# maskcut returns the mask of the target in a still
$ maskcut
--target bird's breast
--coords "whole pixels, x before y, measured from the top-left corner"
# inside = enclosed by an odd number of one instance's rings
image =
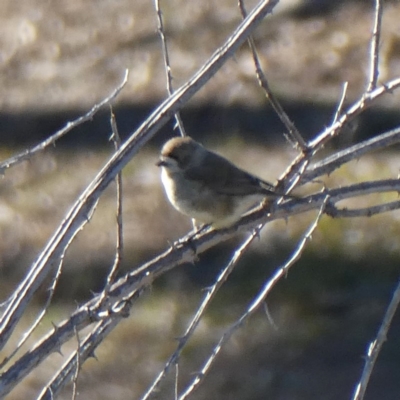
[[[173,172],[162,166],[161,177],[165,191],[170,202],[177,210],[198,221],[204,223],[211,223],[216,227],[225,227],[231,225],[238,220],[240,216],[262,199],[264,196],[259,194],[244,196],[233,196],[219,193],[196,181],[192,181],[186,178],[183,174]]]

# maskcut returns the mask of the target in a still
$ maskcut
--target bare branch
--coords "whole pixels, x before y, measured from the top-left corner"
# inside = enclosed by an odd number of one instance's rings
[[[159,0],[155,0],[155,5],[158,23],[158,31],[161,39],[165,73],[166,73],[167,91],[170,96],[174,93],[172,82],[172,77],[167,44],[164,27],[162,13],[159,2]],[[186,134],[182,120],[179,112],[177,112],[173,115],[176,121],[176,126],[179,131],[181,136],[186,136]]]
[[[207,63],[201,68],[197,74],[153,111],[151,115],[121,147],[119,151],[113,156],[83,193],[76,203],[74,204],[63,222],[50,240],[12,296],[8,305],[0,321],[0,349],[3,348],[13,331],[17,322],[34,294],[49,272],[53,263],[58,259],[66,244],[76,235],[99,198],[101,194],[118,173],[150,138],[208,81],[235,52],[268,13],[272,11],[278,0],[265,0],[256,6],[246,19],[241,23],[223,46],[217,50]],[[25,299],[22,303],[20,299]]]
[[[69,358],[61,369],[56,374],[52,380],[43,390],[38,397],[38,400],[52,400],[63,387],[72,379],[80,365],[88,358],[94,356],[94,352],[97,347],[112,330],[123,316],[122,314],[115,314],[114,316],[106,319],[98,323],[94,329],[81,342],[79,347]]]
[[[376,339],[370,343],[367,353],[367,356],[361,378],[356,388],[353,398],[353,400],[363,400],[367,386],[369,382],[371,374],[384,342],[385,342],[391,323],[400,303],[400,282],[399,282],[394,293],[391,301],[387,309],[378,332]]]
[[[340,117],[336,122],[326,129],[313,140],[308,144],[314,151],[318,149],[322,146],[329,140],[336,136],[341,129],[344,125],[371,105],[371,103],[383,95],[390,93],[395,89],[400,86],[400,78],[396,78],[381,86],[368,93],[347,110],[347,112]]]
[[[254,39],[250,36],[248,40],[249,45],[251,50],[257,78],[260,85],[265,92],[267,97],[270,101],[271,104],[281,121],[285,126],[288,131],[291,140],[295,146],[300,149],[304,152],[308,152],[308,147],[302,136],[294,124],[286,113],[278,100],[270,88],[268,82],[260,64],[255,45]],[[247,12],[244,5],[243,0],[239,0],[239,7],[243,18],[246,18]]]
[[[310,239],[318,224],[324,212],[325,205],[329,197],[326,196],[315,220],[305,233],[299,243],[296,249],[288,261],[282,266],[278,268],[272,277],[264,285],[260,291],[251,303],[244,314],[223,334],[217,345],[213,349],[211,354],[206,361],[200,371],[179,398],[179,400],[184,400],[197,389],[204,379],[210,368],[224,345],[230,338],[244,323],[248,319],[262,306],[271,290],[282,277],[286,276],[290,267],[292,267],[299,258],[304,250],[306,244]]]
[[[344,164],[350,161],[355,160],[368,153],[386,148],[400,142],[400,127],[399,127],[387,132],[345,149],[334,154],[316,163],[304,172],[301,177],[301,182],[308,182],[320,176],[330,174]]]
[[[370,63],[369,80],[367,88],[367,92],[370,92],[376,89],[379,73],[379,51],[381,30],[383,9],[382,5],[380,0],[375,0],[375,7],[373,35],[372,35],[370,47]]]
[[[345,82],[343,85],[341,98],[340,99],[337,109],[333,118],[332,124],[333,124],[337,121],[341,114],[343,109],[344,104],[346,97],[348,86],[348,82]]]
[[[25,332],[23,336],[19,342],[8,356],[4,358],[0,365],[0,369],[4,367],[15,355],[26,342],[43,319],[47,312],[52,300],[59,278],[61,274],[64,256],[64,254],[60,260],[54,277],[51,282],[51,286],[48,290],[48,295],[45,304],[42,309],[42,310],[38,315],[30,328]]]
[[[175,366],[175,381],[174,390],[175,400],[179,399],[178,398],[178,390],[179,372],[179,366],[177,363]]]
[[[76,400],[77,392],[77,381],[79,376],[80,368],[81,370],[80,352],[80,348],[81,344],[80,341],[79,334],[75,329],[75,334],[77,341],[78,349],[76,353],[76,366],[75,371],[72,378],[73,389],[72,392],[72,400]],[[54,395],[54,393],[52,390],[52,395]]]
[[[151,386],[140,400],[147,400],[157,389],[162,380],[165,378],[170,368],[178,363],[180,355],[188,341],[197,327],[203,315],[218,291],[226,281],[243,254],[245,253],[254,239],[259,233],[258,228],[249,236],[235,252],[233,257],[227,265],[221,272],[213,285],[209,288],[207,288],[206,294],[202,302],[184,334],[179,340],[177,348],[165,364],[164,368],[153,382]]]
[[[345,124],[349,123],[352,119],[363,111],[382,95],[390,93],[400,86],[400,77],[392,80],[364,96],[350,107],[347,112],[342,115],[336,122],[317,135],[315,139],[308,143],[310,149],[313,150],[305,154],[300,154],[285,171],[279,181],[299,181],[299,171],[301,171],[305,163],[309,163],[312,156],[313,156],[330,140],[339,134]]]
[[[0,174],[4,174],[7,169],[13,166],[31,158],[35,154],[47,148],[70,131],[85,122],[90,121],[93,117],[104,105],[108,104],[114,100],[125,86],[127,82],[129,74],[129,70],[126,70],[122,81],[111,94],[100,102],[94,105],[87,113],[73,121],[69,122],[61,129],[47,139],[35,146],[0,163]]]
[[[281,199],[275,203],[261,205],[244,216],[235,226],[221,230],[207,230],[187,235],[163,253],[139,267],[131,266],[130,272],[116,280],[123,253],[122,188],[121,170],[153,135],[173,117],[182,135],[186,135],[178,112],[209,80],[247,39],[249,43],[258,81],[300,152],[278,183],[279,187],[289,191],[316,178],[331,173],[345,163],[377,150],[400,142],[400,127],[341,151],[331,152],[328,157],[312,165],[313,157],[333,138],[339,135],[353,118],[367,109],[375,100],[399,87],[400,77],[377,88],[382,11],[383,3],[376,0],[374,33],[371,41],[369,82],[367,91],[360,99],[344,111],[348,84],[343,85],[343,92],[331,124],[308,143],[304,140],[273,94],[261,66],[251,34],[259,23],[273,8],[278,0],[262,1],[247,17],[243,0],[238,1],[244,21],[201,69],[185,84],[174,93],[171,69],[163,18],[159,0],[154,0],[163,53],[167,85],[169,96],[121,146],[115,116],[111,112],[111,123],[115,145],[115,153],[75,203],[16,290],[4,304],[6,309],[0,320],[0,348],[5,346],[33,296],[48,276],[54,275],[46,304],[22,340],[22,344],[43,318],[52,299],[61,270],[63,257],[71,242],[91,217],[98,200],[109,183],[117,179],[117,232],[115,256],[102,292],[80,307],[17,360],[13,356],[20,348],[20,343],[0,366],[0,398],[4,397],[25,377],[54,351],[59,351],[61,346],[76,335],[78,342],[76,350],[59,369],[40,395],[41,399],[53,399],[68,382],[73,382],[73,398],[77,393],[76,382],[81,367],[88,358],[94,355],[95,349],[129,312],[134,301],[162,275],[186,262],[195,261],[200,254],[216,244],[242,232],[253,232],[236,250],[230,261],[219,274],[212,286],[208,288],[179,343],[142,399],[148,399],[159,387],[161,382],[175,366],[175,398],[186,399],[202,382],[221,349],[234,333],[263,305],[273,326],[265,301],[272,289],[301,256],[307,242],[317,227],[323,214],[335,218],[367,217],[385,212],[400,209],[400,200],[350,209],[340,207],[339,201],[369,194],[400,191],[400,179],[390,179],[364,182],[336,188],[324,188],[323,192],[292,200]],[[179,397],[178,384],[181,355],[217,293],[229,276],[239,259],[265,224],[273,220],[289,217],[315,209],[318,215],[302,237],[287,263],[283,265],[265,282],[239,319],[227,329],[205,362],[200,372]],[[400,299],[400,282],[375,340],[370,346],[364,370],[353,399],[362,400],[377,357]],[[100,107],[114,99],[127,81],[127,73],[123,83],[108,98],[97,104],[85,115],[70,123],[40,144],[0,164],[0,173],[47,147],[75,127],[91,118]],[[81,343],[79,335],[85,327],[89,333]]]
[[[394,202],[385,203],[374,206],[356,209],[338,209],[331,206],[327,207],[326,211],[331,217],[336,218],[343,218],[366,217],[370,217],[374,215],[391,211],[396,210],[400,208],[400,201],[392,201]]]
[[[151,261],[133,270],[120,279],[111,287],[107,300],[107,308],[102,310],[98,308],[99,298],[95,297],[81,307],[30,351],[24,355],[0,376],[0,394],[4,396],[25,376],[39,363],[51,353],[57,350],[64,343],[74,335],[74,329],[80,330],[99,318],[107,320],[107,318],[116,314],[115,310],[126,304],[126,298],[131,299],[127,310],[134,300],[160,276],[172,269],[186,262],[193,262],[197,256],[217,243],[227,239],[240,232],[245,232],[263,223],[301,213],[315,209],[320,209],[326,201],[326,197],[329,196],[329,204],[333,204],[338,201],[347,198],[373,193],[392,191],[400,191],[400,180],[395,179],[386,181],[366,182],[336,189],[326,190],[322,193],[315,194],[301,200],[291,200],[276,206],[270,213],[261,208],[244,217],[237,225],[229,229],[208,231],[194,238],[190,235],[191,239],[187,242],[183,238],[179,247],[171,248]],[[196,253],[192,252],[195,246]],[[379,212],[385,212],[382,208]]]
[[[114,262],[108,274],[105,286],[99,298],[99,302],[98,307],[102,307],[102,306],[106,300],[109,290],[117,275],[123,256],[123,222],[122,218],[123,204],[122,173],[118,172],[116,179],[117,203],[117,215],[116,220],[117,224],[116,235],[116,246]],[[118,151],[121,144],[121,141],[114,113],[110,108],[110,123],[112,130],[112,134],[111,138],[114,144],[115,151]]]

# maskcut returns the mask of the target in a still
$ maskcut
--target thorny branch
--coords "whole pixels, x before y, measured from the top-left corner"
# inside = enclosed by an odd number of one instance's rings
[[[3,348],[14,330],[16,325],[31,299],[47,275],[67,244],[72,240],[88,218],[102,193],[119,172],[151,137],[208,81],[235,52],[257,26],[276,4],[277,0],[266,0],[257,5],[245,20],[241,23],[223,46],[219,48],[205,65],[184,85],[158,107],[153,112],[149,117],[130,137],[113,156],[83,193],[76,203],[71,208],[63,222],[48,243],[14,293],[10,298],[0,321],[0,349]]]
[[[52,135],[47,139],[41,142],[35,146],[20,153],[0,163],[0,175],[4,174],[7,169],[13,166],[31,158],[35,154],[47,148],[76,127],[88,121],[90,121],[99,110],[106,105],[111,103],[119,94],[125,86],[128,80],[129,75],[129,71],[126,70],[122,81],[112,93],[100,102],[96,104],[85,114],[74,120],[69,122],[61,129]]]
[[[217,356],[220,352],[223,346],[230,338],[245,322],[249,318],[263,305],[268,295],[272,289],[281,278],[287,275],[288,271],[300,257],[304,250],[306,244],[310,239],[324,213],[324,208],[330,196],[325,196],[325,197],[315,220],[306,231],[292,255],[286,263],[277,269],[271,278],[267,280],[257,295],[250,304],[245,312],[221,337],[218,343],[214,348],[203,366],[192,381],[178,399],[183,400],[187,398],[193,391],[197,389],[204,379],[215,360]]]
[[[105,287],[99,297],[99,307],[103,305],[107,300],[108,293],[116,277],[123,258],[123,220],[122,216],[123,206],[123,192],[122,173],[118,172],[116,179],[117,200],[116,221],[117,228],[116,231],[116,248],[114,262],[107,276]],[[118,151],[121,144],[121,140],[119,134],[117,124],[114,113],[111,108],[110,123],[112,131],[111,139],[113,142],[115,151]]]
[[[381,31],[382,22],[383,8],[380,0],[375,0],[375,11],[374,15],[375,17],[374,22],[373,33],[371,41],[370,52],[370,63],[369,80],[367,90],[367,92],[370,92],[376,88],[379,75],[379,51]]]
[[[356,388],[354,395],[353,400],[363,400],[369,380],[381,349],[386,339],[392,321],[400,303],[400,283],[399,281],[393,294],[392,299],[387,309],[378,332],[376,339],[371,342],[368,348],[364,367],[361,378]]]
[[[291,200],[281,204],[269,214],[262,209],[257,210],[242,219],[237,226],[221,231],[214,230],[205,232],[187,242],[183,240],[180,248],[172,247],[158,257],[120,278],[110,289],[107,301],[107,308],[102,309],[98,307],[99,302],[97,297],[83,305],[66,320],[59,324],[46,338],[18,360],[5,372],[0,377],[0,393],[7,393],[33,368],[49,354],[57,350],[62,343],[64,343],[74,335],[74,329],[80,330],[89,325],[98,319],[106,321],[119,314],[118,310],[127,298],[132,299],[139,296],[145,290],[160,276],[166,273],[171,269],[186,262],[193,262],[198,255],[218,243],[225,240],[241,231],[245,232],[262,223],[281,218],[288,218],[289,216],[320,208],[326,201],[326,196],[329,196],[329,203],[334,203],[343,199],[370,193],[390,191],[400,191],[400,180],[395,179],[386,181],[366,182],[337,189],[326,190],[322,193],[315,194],[299,200]],[[196,254],[193,253],[193,245],[197,250]],[[383,204],[381,212],[386,211]]]
[[[169,95],[172,95],[174,91],[173,89],[171,68],[169,59],[169,55],[166,37],[165,35],[163,19],[162,12],[160,6],[160,0],[155,0],[155,7],[157,16],[158,26],[158,30],[162,44],[162,50],[164,63],[164,67],[166,75],[167,91]],[[176,122],[176,126],[179,131],[181,136],[186,136],[185,129],[179,111],[177,111],[174,116]]]
[[[282,122],[285,126],[289,134],[290,139],[296,147],[307,153],[308,150],[307,145],[302,136],[281,105],[279,101],[270,88],[268,81],[261,67],[254,40],[251,35],[248,40],[249,45],[251,50],[257,78],[261,87],[265,93],[276,113]],[[239,0],[239,7],[243,18],[246,18],[247,12],[244,5],[243,0]]]
[[[316,209],[319,214],[301,239],[298,246],[286,264],[277,269],[274,275],[266,281],[245,312],[223,335],[206,361],[200,372],[178,399],[185,399],[202,383],[207,372],[225,343],[265,302],[266,298],[276,283],[298,259],[324,213],[334,218],[368,216],[400,208],[400,200],[357,209],[341,209],[336,205],[340,200],[375,193],[400,191],[400,179],[389,179],[379,181],[363,182],[344,187],[330,189],[295,200],[286,201],[267,209],[260,207],[244,217],[236,226],[225,230],[203,232],[169,249],[151,261],[130,271],[115,282],[116,273],[122,254],[122,220],[118,216],[116,257],[103,292],[81,306],[38,343],[10,366],[11,356],[3,363],[4,371],[0,376],[0,396],[5,396],[29,373],[51,353],[58,350],[61,345],[85,328],[91,327],[91,331],[81,342],[78,338],[78,347],[40,394],[40,399],[51,399],[71,380],[75,381],[80,368],[88,357],[94,356],[94,350],[129,312],[134,300],[160,276],[187,261],[193,261],[198,254],[240,232],[246,232],[278,218],[284,218]],[[386,148],[400,141],[400,127],[333,154],[312,165],[312,158],[327,143],[342,132],[343,127],[380,97],[400,87],[400,79],[394,79],[377,88],[382,9],[381,1],[376,0],[374,32],[371,42],[370,76],[367,92],[345,111],[343,111],[347,88],[346,83],[332,124],[307,144],[273,96],[261,67],[251,33],[268,12],[272,10],[277,1],[262,1],[243,22],[227,41],[187,83],[173,93],[169,59],[159,0],[155,0],[159,32],[162,41],[169,96],[122,146],[118,145],[118,150],[73,207],[18,289],[9,300],[7,309],[0,321],[0,346],[6,343],[31,297],[56,262],[60,263],[65,251],[94,208],[101,193],[114,178],[118,177],[122,168],[163,125],[175,115],[182,134],[184,134],[178,112],[186,103],[234,53],[245,40],[249,41],[259,82],[300,150],[299,154],[281,179],[285,187],[299,186],[332,172],[344,164],[376,150]],[[172,366],[176,366],[177,377],[181,352],[189,340],[210,303],[256,235],[257,229],[242,244],[211,286],[175,350],[142,399],[150,398]],[[399,286],[394,295],[376,339],[369,348],[364,372],[353,399],[362,399],[377,356],[385,338],[400,298]],[[43,149],[76,126],[92,117],[99,108],[115,98],[127,80],[127,73],[123,82],[108,98],[97,104],[85,115],[69,124],[46,141],[0,164],[1,172]],[[121,186],[119,186],[117,216],[121,215]],[[246,16],[243,1],[239,0],[242,14]],[[114,119],[113,132],[117,132]],[[176,379],[176,398],[178,392]]]
[[[172,366],[177,364],[182,351],[198,325],[202,317],[213,299],[220,288],[225,282],[242,256],[246,251],[257,236],[259,232],[256,229],[242,244],[235,252],[232,258],[225,268],[222,269],[215,282],[210,288],[207,288],[205,297],[196,312],[184,334],[179,340],[177,348],[165,364],[163,369],[156,378],[150,387],[140,400],[147,400],[158,388],[161,382],[166,376]]]

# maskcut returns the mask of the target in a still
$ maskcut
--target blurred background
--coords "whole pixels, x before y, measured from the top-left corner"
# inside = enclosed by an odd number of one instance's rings
[[[273,291],[267,303],[276,327],[260,312],[232,338],[193,399],[327,399],[350,398],[362,370],[366,349],[375,335],[399,277],[399,211],[368,218],[334,220],[324,216],[303,257]],[[113,104],[121,137],[126,138],[166,96],[165,74],[154,3],[146,0],[1,0],[0,5],[0,151],[1,161],[50,136],[72,119],[77,118],[110,93],[121,82],[125,68],[130,70],[129,82]],[[345,80],[348,84],[347,100],[349,104],[364,92],[368,74],[368,54],[373,22],[373,1],[281,0],[275,12],[259,26],[254,35],[261,62],[271,87],[304,137],[310,139],[332,121]],[[6,300],[63,219],[69,208],[113,153],[110,135],[109,111],[106,107],[89,122],[73,130],[53,147],[7,171],[0,181],[0,302]],[[134,305],[131,316],[120,324],[96,352],[98,360],[88,360],[78,378],[79,399],[140,398],[173,351],[204,294],[203,288],[211,285],[243,237],[239,236],[204,253],[195,265],[185,265],[169,272]],[[244,45],[180,113],[188,134],[248,170],[273,183],[297,154],[284,137],[284,128],[256,82],[250,50]],[[285,221],[276,221],[266,226],[223,287],[182,357],[179,386],[182,390],[201,365],[222,333],[238,318],[265,281],[289,257],[304,230],[316,218],[313,212]],[[192,228],[189,220],[176,212],[166,201],[155,164],[162,143],[176,133],[171,121],[123,170],[124,210],[124,258],[121,274],[152,258]],[[78,236],[66,255],[61,278],[48,314],[26,349],[80,303],[102,288],[115,253],[116,185],[111,185],[103,195],[93,219]],[[169,48],[174,88],[178,88],[194,74],[240,23],[241,17],[235,1],[160,0]],[[355,121],[348,131],[325,149],[321,156],[399,125],[399,91],[384,97]],[[399,355],[400,319],[396,317],[368,388],[366,399],[399,399]],[[348,164],[323,181],[330,187],[397,176],[400,166],[396,148]],[[380,83],[400,76],[400,2],[386,0],[380,51]],[[54,354],[9,395],[9,399],[35,398],[43,385],[63,361],[62,355]],[[7,355],[45,301],[47,293],[44,285],[12,341],[0,357]],[[173,372],[154,398],[173,399]],[[390,200],[389,194],[356,201],[357,206]],[[73,340],[62,349],[65,356],[77,346]],[[71,398],[69,386],[60,398]],[[250,11],[254,1],[245,3]],[[318,184],[307,190],[320,190]]]

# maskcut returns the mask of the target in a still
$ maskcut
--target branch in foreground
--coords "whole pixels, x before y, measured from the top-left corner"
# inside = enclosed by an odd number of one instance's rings
[[[52,400],[60,391],[74,376],[79,370],[87,359],[94,356],[94,351],[98,346],[112,330],[117,325],[123,314],[115,315],[113,317],[101,321],[97,325],[84,339],[79,345],[78,349],[71,355],[60,370],[38,396],[37,400]]]
[[[287,114],[270,88],[268,81],[261,67],[254,40],[251,35],[248,40],[249,46],[252,53],[253,61],[255,67],[255,71],[259,84],[264,91],[272,106],[279,118],[286,128],[290,136],[290,139],[295,147],[300,148],[305,154],[308,150],[307,144],[298,130]],[[239,7],[243,18],[246,18],[247,14],[243,0],[239,0]]]
[[[239,247],[235,252],[234,255],[228,264],[223,268],[215,282],[211,287],[207,289],[205,297],[191,321],[183,336],[179,338],[179,342],[176,349],[167,361],[163,369],[156,378],[146,392],[141,398],[141,400],[147,400],[158,388],[161,382],[166,376],[172,366],[176,365],[185,346],[197,327],[203,315],[218,291],[226,281],[233,270],[237,263],[253,241],[259,234],[259,230],[257,228]]]
[[[123,306],[127,299],[140,296],[156,279],[172,269],[187,262],[194,262],[198,255],[216,244],[228,239],[240,232],[247,232],[260,224],[279,219],[286,219],[290,216],[321,208],[328,194],[331,204],[347,198],[373,193],[383,192],[400,191],[400,181],[396,179],[383,181],[368,182],[341,188],[329,190],[297,200],[291,200],[275,206],[271,213],[261,207],[243,218],[236,226],[223,230],[213,230],[202,233],[194,237],[190,234],[191,240],[185,242],[184,237],[178,247],[172,247],[157,257],[145,264],[135,269],[118,280],[111,288],[108,294],[107,307],[99,308],[99,295],[83,305],[66,320],[59,324],[57,328],[11,366],[0,377],[0,396],[4,396],[8,393],[30,372],[51,353],[58,350],[61,345],[75,335],[75,331],[83,329],[99,319],[104,320],[113,316]],[[383,212],[384,208],[379,209]]]
[[[291,182],[290,186],[296,185],[301,178],[304,166],[310,162],[312,156],[316,154],[327,142],[336,136],[342,130],[343,126],[350,122],[353,118],[362,112],[376,100],[382,96],[391,92],[400,86],[400,78],[398,78],[390,81],[364,96],[356,102],[342,115],[337,120],[337,121],[320,133],[311,141],[308,144],[310,151],[299,154],[283,174],[279,181],[287,182]]]
[[[348,82],[344,82],[342,89],[342,93],[336,110],[333,119],[332,124],[334,124],[338,119],[342,113],[343,108],[346,97],[347,92],[348,88]]]
[[[326,213],[333,218],[345,218],[366,217],[370,217],[374,215],[396,210],[400,208],[400,201],[394,201],[392,202],[386,203],[368,207],[357,209],[339,209],[333,206],[328,204],[326,208]]]
[[[327,143],[327,141],[335,136],[341,129],[344,125],[371,105],[376,99],[385,94],[390,93],[394,90],[400,86],[400,78],[397,78],[390,81],[376,89],[366,94],[358,101],[349,108],[346,113],[341,116],[336,123],[327,128],[313,140],[309,144],[313,151],[320,148]]]
[[[360,381],[357,386],[354,395],[353,400],[362,400],[364,396],[371,374],[378,356],[383,345],[386,339],[388,331],[396,311],[397,311],[400,301],[400,281],[394,293],[391,301],[386,311],[384,318],[380,327],[376,338],[370,345],[367,354],[367,356],[363,372]]]
[[[379,50],[380,40],[382,21],[383,8],[380,0],[375,0],[375,15],[373,33],[371,41],[370,50],[370,63],[369,80],[367,90],[369,92],[375,89],[377,84],[379,73]]]
[[[320,176],[330,174],[344,164],[350,161],[355,160],[368,153],[386,148],[400,142],[400,127],[399,127],[384,133],[338,152],[316,163],[310,167],[301,175],[300,180],[303,183],[308,182]]]
[[[265,301],[268,295],[279,280],[287,275],[289,268],[291,268],[300,257],[304,250],[306,244],[310,239],[318,224],[324,212],[324,209],[329,196],[326,195],[315,220],[307,230],[303,236],[294,252],[288,261],[283,266],[279,267],[270,279],[269,278],[260,291],[248,307],[244,314],[224,333],[199,372],[190,384],[179,398],[179,400],[183,400],[193,393],[203,381],[205,377],[223,346],[230,338],[261,306]]]
[[[53,265],[58,260],[67,244],[77,233],[103,192],[114,179],[117,174],[132,158],[147,141],[199,90],[222,66],[237,50],[268,13],[272,10],[279,0],[266,0],[258,4],[249,15],[237,28],[224,45],[219,48],[205,65],[200,69],[198,73],[172,95],[164,101],[120,148],[103,168],[72,207],[64,220],[28,272],[26,276],[12,295],[5,311],[0,321],[0,350],[6,344],[32,297],[50,272]]]
[[[118,172],[116,179],[116,195],[117,199],[116,216],[116,246],[114,260],[113,264],[107,276],[106,282],[99,299],[99,305],[106,301],[108,293],[118,273],[123,257],[123,220],[122,216],[123,210],[123,190],[122,173]],[[115,116],[111,108],[110,113],[110,123],[112,131],[111,139],[114,144],[115,151],[117,151],[121,145],[121,141]]]
[[[155,0],[155,7],[157,16],[158,26],[158,33],[159,33],[162,45],[162,49],[164,64],[164,68],[166,76],[167,90],[168,94],[172,95],[174,91],[173,89],[172,82],[171,66],[170,65],[168,48],[165,33],[163,21],[162,12],[160,7],[159,0]],[[179,112],[176,112],[174,117],[176,122],[176,126],[179,131],[181,136],[186,136],[184,125]]]
[[[39,325],[42,321],[48,311],[51,304],[52,299],[62,271],[64,256],[62,256],[59,262],[59,264],[55,272],[54,277],[51,278],[51,282],[49,287],[47,290],[47,297],[43,307],[41,311],[37,315],[35,319],[31,325],[24,334],[13,350],[1,361],[0,365],[0,369],[3,369],[4,366],[9,363],[11,359],[15,356],[31,336],[35,330]]]
[[[326,190],[322,193],[317,193],[301,199],[290,200],[275,206],[270,210],[261,207],[245,216],[234,226],[228,229],[207,231],[198,235],[188,234],[189,240],[182,239],[177,247],[170,249],[152,261],[136,269],[129,273],[114,284],[109,294],[109,299],[113,301],[130,295],[130,291],[142,287],[141,281],[148,284],[162,272],[164,274],[164,268],[170,269],[185,262],[194,262],[197,256],[211,247],[234,236],[240,232],[245,233],[250,231],[260,224],[264,224],[273,220],[283,219],[312,210],[319,209],[328,194],[330,203],[334,204],[339,201],[355,197],[376,193],[400,191],[400,179],[365,182],[341,188]],[[88,307],[92,306],[89,301]],[[384,207],[380,210],[385,211]],[[195,247],[196,252],[192,251]]]
[[[92,119],[93,117],[103,106],[108,104],[114,100],[125,86],[127,82],[129,74],[129,70],[126,70],[122,81],[111,94],[100,102],[94,105],[87,113],[73,121],[68,122],[64,127],[45,140],[35,146],[0,163],[0,175],[3,175],[7,169],[15,165],[31,158],[35,154],[43,150],[52,145],[58,140],[70,131],[80,125]]]

